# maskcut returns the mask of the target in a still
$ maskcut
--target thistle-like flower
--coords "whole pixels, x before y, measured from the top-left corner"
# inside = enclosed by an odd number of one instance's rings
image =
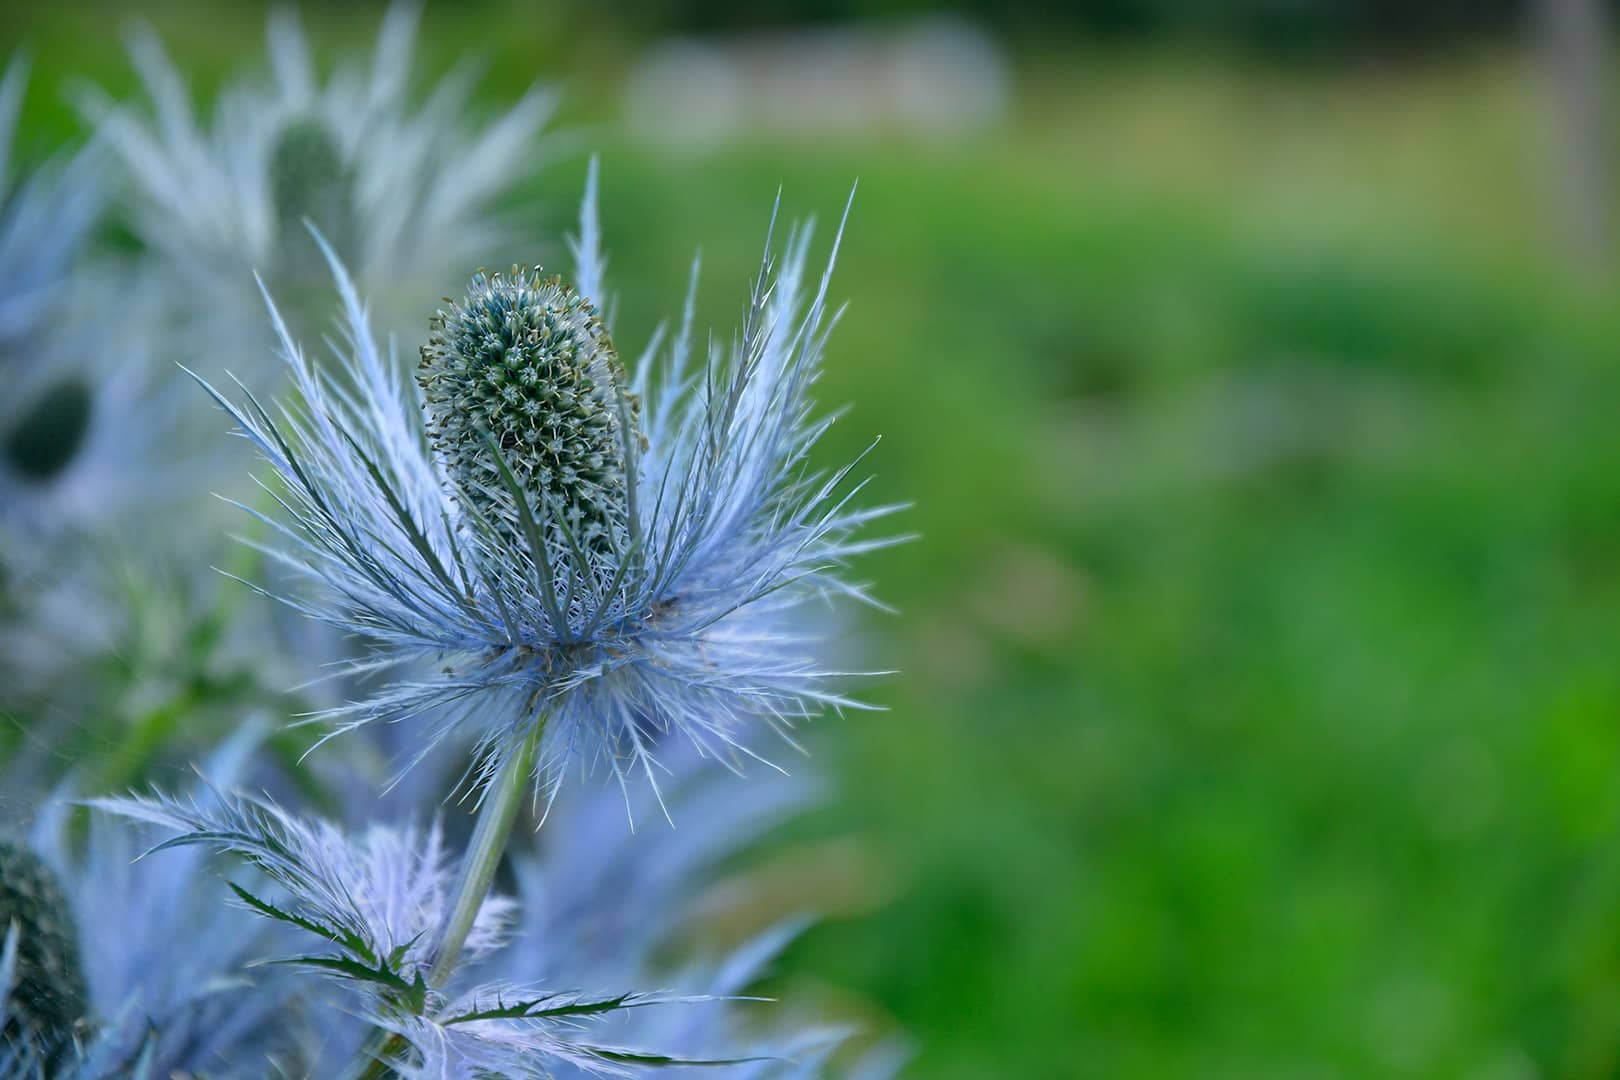
[[[448,903],[451,861],[437,823],[426,829],[375,824],[353,837],[329,821],[300,819],[270,800],[212,793],[207,798],[137,797],[96,799],[92,806],[179,834],[157,847],[199,845],[237,856],[285,891],[288,900],[271,903],[238,886],[233,891],[254,911],[321,937],[337,949],[335,956],[302,956],[295,961],[340,980],[376,981],[390,990],[417,983],[426,972],[431,939]],[[485,898],[465,947],[474,960],[499,946],[514,903],[503,897]]]
[[[204,850],[184,851],[164,861],[135,859],[153,841],[151,834],[99,815],[90,821],[88,831],[74,826],[70,805],[55,798],[40,808],[24,845],[9,843],[0,857],[0,890],[19,928],[16,947],[21,983],[15,983],[3,1010],[27,1037],[12,1042],[10,1059],[0,1047],[0,1076],[10,1080],[120,1080],[133,1076],[205,1075],[222,1078],[261,1076],[270,1056],[291,1046],[284,1024],[273,1023],[288,1013],[287,979],[273,969],[249,969],[250,963],[272,948],[272,937],[248,912],[229,904]],[[210,759],[205,772],[223,781],[237,776],[259,736],[251,731],[232,739]]]
[[[656,993],[593,994],[538,989],[532,984],[498,981],[442,991],[430,978],[432,932],[448,913],[452,870],[437,827],[426,830],[374,826],[352,838],[328,822],[302,820],[267,800],[228,795],[205,801],[154,796],[94,800],[98,808],[174,832],[158,849],[195,845],[236,855],[282,889],[279,897],[231,885],[249,910],[316,940],[319,947],[280,960],[327,977],[345,993],[348,1010],[401,1041],[377,1049],[402,1076],[436,1080],[483,1077],[550,1078],[558,1066],[575,1066],[592,1075],[629,1075],[637,1064],[707,1064],[638,1048],[605,1044],[591,1037],[591,1029],[616,1012],[687,1000]],[[473,966],[502,944],[514,902],[499,896],[484,898],[464,949]],[[316,1060],[316,1073],[331,1075],[333,1062]],[[354,1048],[340,1045],[341,1057]]]
[[[215,395],[286,481],[278,558],[313,587],[285,598],[303,612],[374,642],[359,670],[433,659],[437,674],[401,676],[370,698],[336,711],[337,730],[438,710],[426,747],[458,727],[476,731],[488,773],[538,749],[533,775],[551,789],[569,758],[606,762],[622,783],[633,769],[652,777],[656,744],[673,734],[728,760],[747,753],[752,720],[782,731],[825,706],[849,706],[797,616],[805,604],[833,596],[867,597],[842,573],[852,555],[892,541],[859,539],[856,531],[894,507],[855,508],[854,463],[826,473],[808,463],[809,451],[831,421],[813,417],[810,395],[831,324],[826,298],[832,259],[808,303],[800,296],[811,230],[793,229],[780,270],[773,273],[771,241],[735,344],[692,363],[692,294],[668,350],[655,339],[629,378],[593,297],[603,295],[593,168],[582,215],[573,288],[535,272],[476,277],[465,299],[439,312],[414,385],[375,344],[355,288],[328,248],[347,313],[347,346],[333,372],[310,366],[278,316],[275,320],[300,398],[275,417],[249,393],[241,406]]]
[[[88,153],[45,162],[27,175],[15,174],[10,154],[27,75],[27,63],[13,58],[0,81],[0,374],[8,388],[0,398],[0,528],[11,535],[7,547],[23,548],[25,533],[74,515],[74,489],[99,432],[95,412],[110,388],[73,355],[64,310],[86,235],[102,209],[101,191]]]
[[[0,80],[0,218],[0,353],[10,355],[33,342],[60,300],[60,292],[89,229],[100,213],[102,202],[92,163],[83,155],[47,163],[27,175],[20,175],[12,158],[13,143],[27,79],[27,62],[14,56]]]
[[[85,681],[82,662],[71,681],[62,674],[86,656],[119,616],[105,600],[101,560],[89,548],[107,538],[115,521],[126,544],[145,510],[183,485],[169,439],[173,404],[187,399],[158,393],[149,371],[143,283],[120,279],[88,250],[87,235],[101,213],[100,155],[94,146],[20,168],[13,159],[12,144],[26,80],[26,63],[13,58],[0,79],[0,386],[0,616],[0,708],[25,710],[35,696],[60,695],[49,706],[65,712]]]
[[[368,294],[391,314],[414,311],[441,294],[508,231],[490,211],[490,202],[537,168],[536,138],[554,108],[554,95],[537,87],[492,123],[472,130],[466,123],[475,79],[465,65],[442,80],[419,108],[412,104],[409,79],[418,14],[416,5],[401,1],[386,13],[370,67],[344,65],[322,81],[296,16],[284,10],[271,15],[267,29],[271,78],[238,80],[222,92],[207,123],[195,117],[182,77],[150,30],[133,34],[130,53],[150,102],[150,111],[87,93],[82,107],[124,166],[131,182],[130,221],[159,268],[170,276],[167,291],[182,326],[196,333],[190,353],[217,355],[219,340],[239,340],[263,326],[253,273],[269,281],[311,334],[324,327],[326,312],[306,310],[324,285],[323,264],[303,225],[312,221],[342,255]]]

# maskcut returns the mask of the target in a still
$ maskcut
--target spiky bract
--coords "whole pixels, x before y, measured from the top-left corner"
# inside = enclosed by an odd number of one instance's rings
[[[89,1014],[68,1045],[59,1045],[50,1080],[129,1080],[142,1077],[206,1076],[214,1080],[258,1080],[268,1059],[289,1049],[294,1015],[286,972],[250,966],[276,947],[260,922],[230,902],[207,851],[187,850],[158,861],[138,858],[155,840],[151,832],[99,815],[75,822],[71,804],[54,797],[39,808],[29,832],[28,847],[50,867],[69,903],[77,930]],[[204,774],[226,783],[239,775],[261,734],[250,727],[227,741],[201,767]],[[15,1080],[2,1066],[0,1077]]]
[[[431,939],[446,909],[453,865],[437,824],[427,830],[374,825],[353,839],[331,822],[301,819],[267,800],[225,794],[204,799],[160,798],[94,799],[93,806],[178,833],[160,846],[199,845],[236,855],[285,890],[287,899],[269,902],[243,896],[255,910],[307,930],[314,928],[349,959],[374,968],[383,965],[407,983],[425,970]],[[472,956],[481,955],[498,945],[512,902],[498,897],[486,900],[466,947]],[[310,965],[341,978],[349,973],[344,967],[308,957]]]
[[[452,869],[437,826],[427,830],[373,826],[358,837],[347,836],[330,823],[300,819],[267,800],[230,795],[206,802],[157,796],[94,800],[98,808],[174,832],[160,847],[199,846],[235,854],[283,888],[284,896],[268,896],[233,885],[238,898],[254,912],[319,943],[281,960],[326,976],[349,995],[348,1007],[374,1025],[403,1037],[408,1045],[395,1067],[404,1076],[435,1080],[490,1077],[551,1078],[559,1065],[576,1066],[591,1074],[629,1076],[636,1064],[682,1064],[673,1056],[600,1043],[589,1036],[590,1029],[618,1011],[688,1000],[658,993],[591,994],[542,990],[529,983],[499,981],[448,991],[426,981],[432,940],[448,904]],[[475,966],[501,943],[513,902],[494,896],[484,901],[466,946],[468,963]]]
[[[527,304],[517,326],[556,310],[579,367],[588,344],[591,381],[573,384],[534,364],[535,394],[514,387],[516,399],[552,409],[571,393],[576,418],[574,487],[555,486],[541,473],[559,459],[523,460],[523,446],[477,448],[476,423],[448,415],[453,403],[492,387],[471,357],[539,356],[539,350],[504,348],[515,307],[480,308],[510,293],[475,284],[473,312],[448,318],[427,370],[431,401],[375,345],[355,287],[329,251],[348,315],[346,342],[331,373],[308,364],[279,317],[275,319],[299,396],[275,417],[250,394],[240,407],[215,394],[286,482],[277,558],[315,588],[283,596],[294,608],[372,641],[375,655],[353,665],[355,671],[432,659],[437,674],[404,678],[331,715],[337,730],[435,710],[435,726],[422,737],[423,753],[451,730],[470,728],[481,742],[488,770],[545,722],[537,776],[553,784],[568,759],[604,760],[622,780],[631,767],[650,776],[657,744],[673,733],[728,759],[747,753],[753,720],[780,730],[826,706],[854,704],[834,687],[837,672],[817,660],[823,645],[803,609],[816,600],[867,594],[841,572],[852,555],[892,541],[858,539],[857,530],[895,507],[855,508],[850,466],[824,473],[807,464],[808,452],[831,420],[813,418],[810,394],[832,320],[826,306],[827,273],[806,306],[800,295],[810,230],[794,230],[781,271],[772,275],[771,244],[734,346],[691,364],[692,296],[671,347],[652,343],[620,401],[617,429],[610,414],[611,354],[579,297],[602,295],[592,170],[576,255],[576,294],[548,284],[552,302]],[[623,528],[615,527],[620,504],[613,477],[623,477]],[[634,438],[630,399],[644,403]],[[609,524],[582,541],[592,516]],[[452,354],[459,365],[453,381],[441,373]],[[448,347],[465,326],[471,343]]]

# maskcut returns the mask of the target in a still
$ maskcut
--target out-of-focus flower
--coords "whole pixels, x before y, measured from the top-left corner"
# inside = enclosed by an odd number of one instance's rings
[[[87,1004],[76,933],[66,896],[54,874],[36,854],[16,842],[0,839],[0,925],[8,928],[10,960],[7,982],[8,1014],[0,1040],[54,1048],[70,1039],[75,1026],[86,1016]]]
[[[46,162],[24,177],[13,160],[13,144],[27,78],[27,62],[14,56],[0,80],[0,179],[5,197],[0,199],[0,348],[9,359],[36,339],[59,302],[61,289],[80,252],[81,245],[102,208],[102,195],[92,160],[82,154]]]
[[[438,673],[407,675],[335,715],[339,730],[438,708],[442,719],[421,741],[425,750],[455,728],[475,731],[491,773],[543,732],[535,777],[553,786],[570,758],[605,761],[622,782],[632,768],[652,778],[654,741],[674,731],[708,754],[742,754],[752,720],[782,731],[822,707],[856,704],[832,686],[837,674],[816,661],[822,642],[794,626],[801,607],[835,596],[867,598],[842,572],[854,555],[892,541],[859,539],[856,532],[894,507],[856,508],[851,464],[827,473],[808,464],[809,451],[832,419],[814,417],[810,395],[831,323],[825,299],[832,260],[807,304],[800,294],[811,230],[792,230],[780,270],[773,273],[770,243],[735,344],[691,363],[692,296],[667,352],[654,340],[630,380],[592,298],[603,294],[593,172],[576,245],[576,288],[534,271],[475,278],[465,300],[439,313],[415,386],[375,344],[354,286],[329,250],[349,320],[335,373],[312,367],[276,318],[299,397],[275,417],[250,395],[240,406],[215,393],[286,483],[277,559],[312,587],[285,598],[298,610],[374,642],[374,656],[353,663],[356,671],[431,659]]]
[[[288,11],[269,18],[270,79],[239,80],[221,92],[208,122],[197,119],[181,75],[149,29],[134,33],[129,50],[150,101],[150,111],[89,93],[83,107],[128,172],[129,218],[155,266],[169,274],[165,292],[183,329],[194,335],[186,351],[192,367],[207,365],[231,341],[233,357],[265,326],[253,274],[269,281],[303,333],[318,333],[326,327],[324,266],[304,224],[312,221],[341,253],[369,296],[389,315],[412,314],[388,326],[419,326],[415,316],[511,234],[491,211],[491,203],[538,167],[537,136],[553,109],[553,95],[536,87],[495,121],[477,128],[468,125],[474,73],[464,65],[442,79],[419,108],[411,102],[409,73],[418,13],[414,4],[398,3],[385,16],[370,67],[342,65],[325,82],[319,78],[298,20]]]
[[[102,208],[100,175],[107,158],[95,147],[44,161],[21,173],[9,159],[26,73],[23,62],[14,59],[0,82],[0,380],[6,389],[0,395],[0,707],[37,715],[40,699],[59,713],[85,698],[92,658],[105,651],[127,620],[111,589],[113,551],[151,568],[158,513],[192,496],[197,459],[187,457],[182,415],[194,412],[185,382],[172,367],[166,380],[155,372],[150,282],[87,250],[86,237]],[[162,533],[167,548],[180,545],[191,534],[169,528]]]
[[[102,208],[102,194],[91,152],[47,161],[23,175],[12,160],[12,146],[27,75],[27,64],[13,58],[0,81],[0,375],[7,389],[0,400],[0,563],[13,578],[39,530],[75,519],[90,510],[84,477],[107,447],[106,431],[118,427],[102,414],[115,408],[127,387],[111,384],[89,368],[93,354],[78,348],[70,302],[71,276],[80,264],[85,239]]]

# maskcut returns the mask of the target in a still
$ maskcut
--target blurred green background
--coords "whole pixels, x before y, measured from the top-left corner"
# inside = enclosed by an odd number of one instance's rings
[[[634,343],[678,307],[691,251],[703,248],[702,320],[724,331],[735,322],[775,190],[789,213],[834,218],[855,178],[860,186],[833,291],[851,304],[832,346],[821,399],[854,403],[826,450],[846,456],[879,432],[876,491],[917,503],[902,523],[924,539],[863,566],[900,614],[863,619],[856,664],[901,670],[868,690],[890,712],[827,719],[811,737],[842,793],[811,831],[863,842],[828,846],[823,873],[846,880],[840,914],[795,947],[788,968],[910,1033],[916,1077],[1201,1076],[1615,1076],[1620,1070],[1620,323],[1608,257],[1607,115],[1586,126],[1560,88],[1573,74],[1516,4],[1102,2],[968,5],[1008,64],[1010,97],[986,124],[948,136],[859,124],[791,131],[763,124],[684,146],[641,137],[626,126],[625,81],[663,35],[855,19],[879,33],[922,10],[918,4],[613,4],[591,9],[515,3],[428,5],[418,74],[440,73],[468,47],[486,57],[485,100],[507,102],[537,78],[562,86],[567,150],[520,199],[549,237],[570,227],[589,147],[602,154],[604,221],[625,336]],[[118,92],[134,85],[118,31],[137,6],[194,75],[199,100],[240,64],[262,64],[264,8],[254,5],[14,5],[0,16],[0,38],[31,50],[35,73],[22,142],[40,151],[80,129],[61,88],[84,76]],[[370,48],[379,7],[311,6],[304,22],[327,56]]]

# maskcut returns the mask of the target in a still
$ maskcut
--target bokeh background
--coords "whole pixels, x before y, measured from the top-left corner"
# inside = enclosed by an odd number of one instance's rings
[[[888,712],[822,721],[809,741],[840,784],[835,803],[779,840],[796,848],[776,886],[834,898],[835,917],[796,945],[786,963],[794,977],[911,1036],[914,1077],[1203,1076],[1614,1076],[1620,1065],[1620,321],[1615,271],[1610,12],[1597,0],[1398,3],[1394,0],[986,0],[941,11],[909,0],[556,3],[429,3],[418,49],[424,80],[471,48],[487,64],[479,95],[494,108],[542,78],[563,89],[556,159],[514,201],[549,238],[570,227],[590,150],[601,154],[606,239],[627,335],[638,340],[678,307],[692,250],[703,248],[702,323],[733,324],[774,196],[829,225],[860,180],[834,290],[851,305],[832,343],[822,400],[853,403],[825,450],[845,458],[878,433],[876,492],[916,502],[903,523],[923,538],[863,567],[899,614],[864,617],[849,646],[861,665],[900,670],[865,691]],[[0,42],[34,56],[20,144],[38,155],[83,130],[65,91],[84,78],[118,93],[135,85],[120,31],[137,14],[156,27],[203,102],[231,71],[264,62],[262,5],[13,3],[0,12]],[[305,6],[304,23],[326,59],[371,48],[381,8],[356,2]],[[517,258],[560,261],[558,241]]]

